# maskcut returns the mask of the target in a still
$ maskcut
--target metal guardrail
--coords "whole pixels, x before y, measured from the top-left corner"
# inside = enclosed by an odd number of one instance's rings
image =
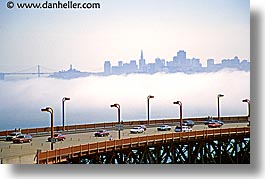
[[[75,156],[80,157],[84,153],[87,155],[99,152],[99,150],[105,151],[114,150],[119,147],[125,148],[135,144],[139,146],[141,144],[145,145],[156,142],[167,141],[172,140],[202,137],[206,138],[207,137],[214,136],[212,137],[221,136],[227,134],[227,135],[236,134],[234,135],[241,134],[250,134],[250,127],[243,127],[241,128],[236,128],[216,129],[206,130],[187,132],[178,132],[180,133],[173,132],[173,133],[144,136],[141,136],[116,140],[84,144],[81,145],[58,149],[50,151],[40,152],[36,154],[37,158],[37,164],[45,164],[61,162],[66,161],[69,156],[73,157]]]
[[[65,131],[68,132],[74,132],[83,131],[91,129],[106,128],[114,128],[117,123],[118,125],[118,122],[106,122],[108,123],[103,123],[85,124],[75,125],[65,126]],[[50,133],[50,127],[46,127],[42,128],[33,128],[21,129],[20,131],[25,134],[42,135],[42,134],[47,135]],[[247,116],[234,116],[232,117],[221,117],[221,120],[225,122],[227,121],[232,122],[245,122],[249,121]],[[176,123],[180,121],[180,119],[162,119],[160,120],[150,120],[149,125],[168,124]],[[123,122],[121,123],[125,126],[142,125],[147,125],[147,120],[142,120],[140,121],[128,121]],[[196,123],[199,123],[204,121],[207,120],[207,117],[202,118],[186,118],[182,120],[192,120]],[[17,131],[15,130],[7,130],[5,131],[0,131],[0,139],[5,137],[11,133]],[[54,129],[55,133],[63,130],[63,126],[55,126]]]

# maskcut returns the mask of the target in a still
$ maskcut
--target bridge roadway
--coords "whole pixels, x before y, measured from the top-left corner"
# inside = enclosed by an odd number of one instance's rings
[[[1,163],[6,164],[34,164],[34,159],[37,149],[44,151],[50,150],[50,142],[47,141],[47,136],[43,136],[39,137],[34,137],[32,143],[14,144],[8,141],[0,141],[0,157]],[[98,142],[109,140],[109,137],[94,137],[94,132],[84,132],[86,133],[81,133],[67,134],[66,137],[67,137],[65,141],[56,142],[54,145],[55,149],[73,146],[83,144]],[[155,134],[170,133],[174,131],[175,126],[170,126],[172,127],[172,131],[157,131],[156,128],[158,127],[149,127],[144,133],[138,134],[130,134],[130,129],[124,129],[121,133],[121,138],[128,138],[138,136],[151,135]],[[226,123],[221,127],[223,128],[246,127],[248,123]],[[196,125],[193,127],[193,131],[198,130],[208,129],[207,125]],[[118,139],[118,131],[113,130],[109,132],[113,139]]]

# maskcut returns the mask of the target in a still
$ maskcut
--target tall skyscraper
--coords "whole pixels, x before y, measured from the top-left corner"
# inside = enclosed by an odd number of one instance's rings
[[[186,52],[183,50],[181,50],[177,52],[177,57],[180,62],[181,65],[185,65],[187,63],[186,60]]]
[[[141,72],[145,72],[146,67],[146,63],[144,58],[143,55],[143,50],[141,50],[141,55],[139,61],[139,71]]]

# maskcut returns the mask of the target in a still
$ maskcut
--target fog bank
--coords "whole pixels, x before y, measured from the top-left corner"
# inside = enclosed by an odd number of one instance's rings
[[[217,73],[185,74],[181,73],[169,74],[156,74],[152,75],[142,74],[135,74],[120,76],[108,76],[104,77],[94,76],[70,80],[63,80],[48,78],[44,78],[14,81],[0,81],[0,117],[1,123],[0,130],[18,128],[33,127],[50,126],[50,118],[49,113],[44,113],[39,110],[47,106],[53,107],[55,116],[55,125],[61,125],[61,114],[62,98],[66,96],[72,99],[65,102],[65,113],[66,125],[73,124],[116,121],[117,117],[117,110],[109,107],[111,104],[118,103],[121,105],[121,117],[123,121],[131,120],[146,119],[147,95],[153,95],[155,99],[150,99],[150,115],[151,119],[169,118],[179,118],[179,106],[173,105],[173,101],[180,100],[183,104],[183,117],[204,117],[210,115],[217,116],[217,94],[221,92],[225,96],[220,100],[222,116],[247,115],[247,105],[241,99],[250,98],[250,73],[239,71],[222,71]]]

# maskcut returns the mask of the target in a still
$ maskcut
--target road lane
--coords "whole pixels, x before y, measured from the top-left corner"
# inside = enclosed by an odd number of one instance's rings
[[[32,142],[30,143],[18,144],[14,144],[11,142],[4,141],[0,141],[0,159],[2,163],[13,163],[30,164],[34,163],[34,157],[36,153],[37,149],[45,151],[50,149],[50,142],[47,142],[47,135],[42,137],[34,137]],[[57,142],[54,145],[54,149],[84,144],[109,140],[109,137],[94,137],[94,132],[87,132],[85,133],[66,134],[66,140]],[[157,131],[156,127],[147,128],[147,129],[144,133],[136,134],[130,134],[130,129],[124,129],[121,133],[121,138],[127,138],[139,136],[167,133],[173,132],[176,126],[171,126],[173,130],[169,131]],[[241,127],[246,127],[248,123],[227,123],[222,126],[222,128]],[[209,129],[206,125],[195,125],[192,130],[198,130]],[[109,131],[113,139],[118,139],[118,131]]]

